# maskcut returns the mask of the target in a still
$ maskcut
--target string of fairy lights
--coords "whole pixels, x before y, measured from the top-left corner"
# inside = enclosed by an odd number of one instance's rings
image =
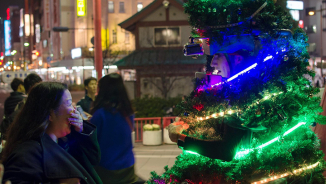
[[[226,110],[222,112],[216,112],[210,115],[206,116],[195,116],[195,119],[198,121],[209,120],[207,119],[222,117],[226,114],[230,114],[230,115],[235,113],[239,113],[242,111],[240,110],[235,110],[230,109]],[[253,107],[255,105],[261,103],[259,102],[263,102],[269,99],[273,96],[276,96],[283,93],[284,92],[280,92],[278,93],[274,93],[271,95],[267,95],[262,99],[261,100],[251,104],[251,105],[248,106],[248,108]]]
[[[257,181],[250,183],[253,184],[261,184],[276,180],[282,178],[288,177],[288,176],[302,173],[304,171],[310,170],[316,168],[319,164],[321,162],[317,162],[314,164],[310,165],[294,170],[291,172],[286,172],[282,174],[274,175],[267,178],[261,179]],[[280,136],[277,137],[261,145],[254,149],[262,149],[271,144],[275,142],[280,139]],[[284,133],[283,132],[283,136],[285,136],[292,132],[301,126],[307,124],[304,122],[300,122],[295,126],[290,129]],[[244,156],[250,152],[249,148],[248,150],[240,151],[236,154],[235,159],[239,159],[239,158]],[[190,154],[201,155],[197,153],[192,151],[186,150],[183,151]]]
[[[267,183],[271,181],[277,180],[278,179],[287,177],[291,175],[295,175],[307,170],[310,170],[316,168],[319,164],[321,162],[317,162],[317,163],[304,167],[303,167],[299,169],[294,170],[291,172],[286,172],[282,174],[272,176],[268,178],[253,182],[250,184],[260,184]]]

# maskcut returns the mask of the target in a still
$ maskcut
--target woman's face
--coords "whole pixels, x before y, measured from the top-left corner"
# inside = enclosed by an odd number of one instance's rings
[[[74,107],[72,105],[72,98],[70,92],[67,90],[65,90],[62,97],[61,102],[57,110],[51,111],[49,121],[50,119],[50,123],[48,127],[48,128],[52,134],[53,134],[58,138],[60,138],[70,134],[71,130],[71,128],[70,130],[71,125],[68,119],[69,118],[71,117],[70,114],[74,109]]]

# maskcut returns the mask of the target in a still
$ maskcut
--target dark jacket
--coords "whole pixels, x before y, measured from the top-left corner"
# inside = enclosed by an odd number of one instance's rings
[[[78,103],[77,101],[77,105],[80,105],[85,112],[90,113],[90,108],[93,101],[89,96],[85,95],[84,99],[83,97]]]
[[[58,183],[59,179],[75,178],[79,178],[81,184],[102,184],[102,183],[92,166],[99,163],[100,159],[100,150],[97,142],[96,127],[88,123],[84,122],[84,129],[83,133],[78,133],[72,129],[72,132],[64,139],[60,140],[60,145],[56,143],[46,134],[35,140],[29,140],[24,142],[17,147],[6,160],[4,163],[5,170],[3,180],[11,180],[12,184],[49,183]]]
[[[4,115],[7,116],[8,116],[14,112],[16,105],[20,102],[27,96],[20,92],[12,92],[9,97],[5,100],[4,105]]]

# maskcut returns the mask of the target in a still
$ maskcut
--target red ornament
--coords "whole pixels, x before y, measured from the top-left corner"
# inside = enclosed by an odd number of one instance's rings
[[[201,111],[204,107],[204,105],[202,104],[195,104],[197,105],[193,105],[193,108],[199,111]]]

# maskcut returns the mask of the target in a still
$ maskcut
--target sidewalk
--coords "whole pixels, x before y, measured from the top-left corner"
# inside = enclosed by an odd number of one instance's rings
[[[142,179],[147,181],[150,177],[150,172],[155,170],[158,174],[162,174],[164,171],[164,167],[168,164],[169,168],[173,166],[175,162],[176,158],[182,151],[178,147],[176,144],[172,145],[165,144],[158,146],[145,146],[141,144],[143,143],[136,143],[133,150],[135,155],[135,160],[136,158],[135,164],[136,174]]]

